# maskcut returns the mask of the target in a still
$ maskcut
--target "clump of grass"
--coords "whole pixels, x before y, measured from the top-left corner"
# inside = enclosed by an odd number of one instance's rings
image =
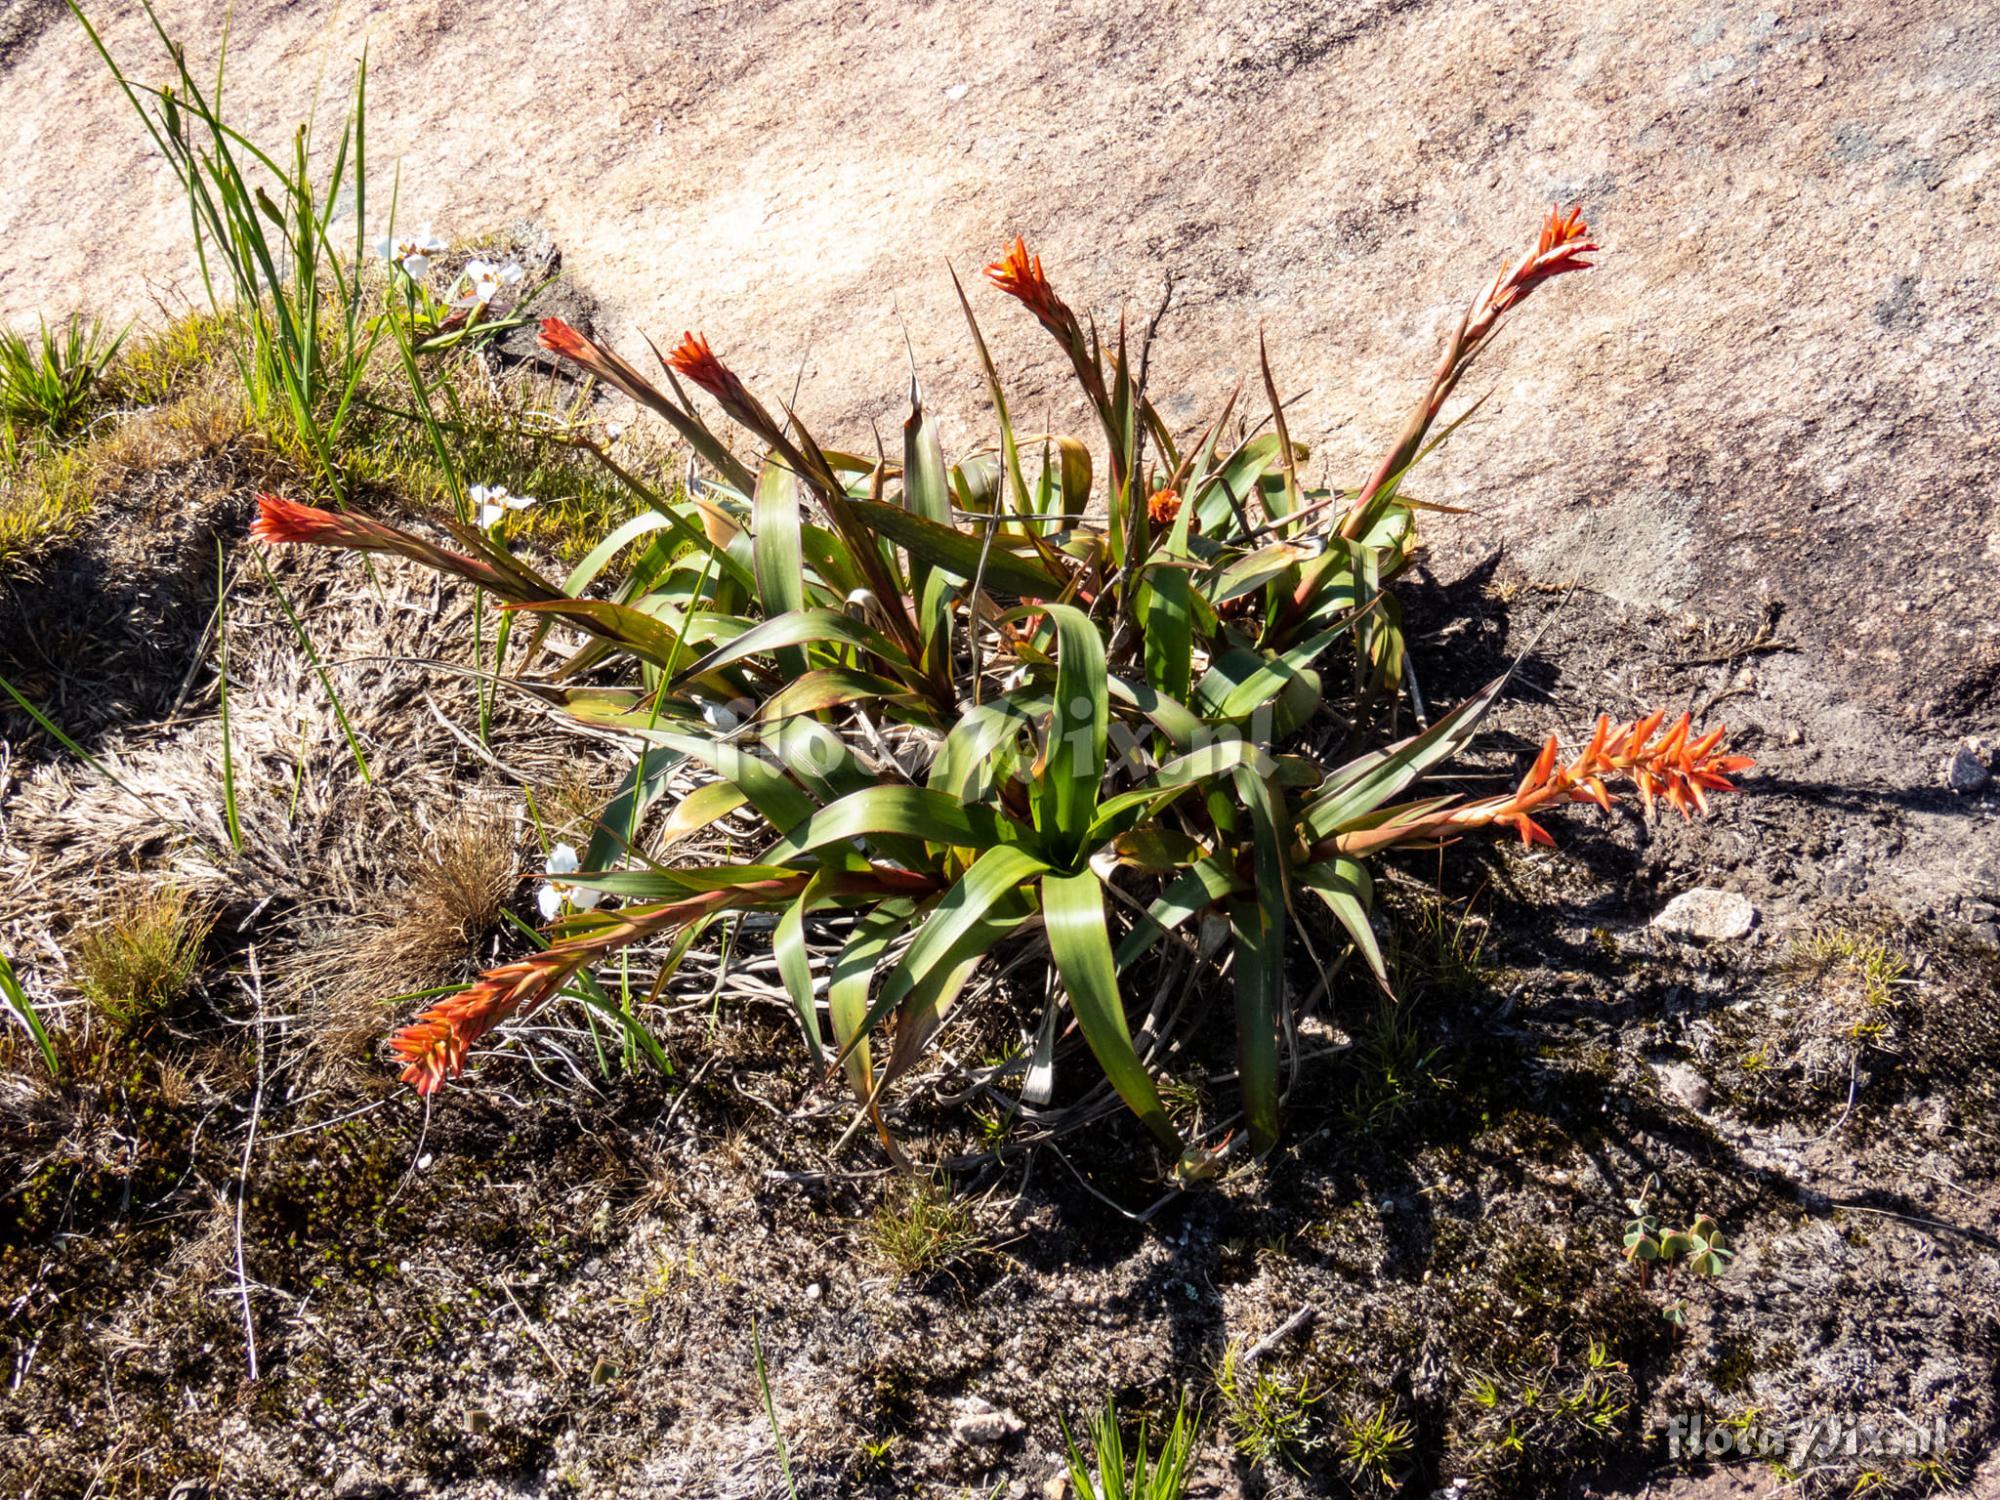
[[[20,433],[35,434],[56,442],[69,438],[81,426],[109,362],[117,351],[124,334],[108,334],[101,322],[73,316],[55,330],[43,321],[36,339],[12,329],[0,330],[0,418]]]
[[[164,883],[142,893],[119,897],[100,918],[80,929],[70,955],[79,987],[97,1012],[119,1031],[129,1035],[143,1030],[186,996],[194,981],[213,918],[183,887]]]
[[[528,541],[566,561],[576,561],[641,507],[631,488],[575,441],[588,437],[602,446],[606,434],[594,431],[589,391],[553,375],[520,376],[496,386],[478,360],[461,360],[430,375],[442,422],[448,422],[452,462],[461,483],[504,486],[511,494],[536,496],[536,504],[506,518],[508,538]],[[453,478],[445,472],[422,425],[386,412],[356,431],[346,462],[352,478],[404,496],[417,508],[453,514],[458,499]],[[611,445],[613,460],[646,483],[655,480],[664,500],[679,499],[680,486],[659,475],[665,449],[636,433]]]
[[[1397,1482],[1397,1471],[1408,1459],[1412,1451],[1413,1425],[1408,1421],[1394,1417],[1385,1401],[1366,1415],[1343,1414],[1340,1418],[1340,1431],[1336,1441],[1343,1463],[1351,1479],[1359,1485],[1382,1489],[1392,1488]]]
[[[1141,1421],[1128,1465],[1115,1400],[1108,1396],[1103,1410],[1091,1421],[1090,1434],[1095,1464],[1085,1458],[1065,1423],[1063,1427],[1066,1466],[1073,1490],[1078,1497],[1096,1496],[1101,1500],[1182,1500],[1191,1481],[1193,1458],[1200,1441],[1200,1417],[1190,1417],[1184,1399],[1177,1408],[1157,1455],[1149,1454],[1146,1422]]]
[[[1490,930],[1484,919],[1473,917],[1470,901],[1457,910],[1437,894],[1426,893],[1414,901],[1398,904],[1389,957],[1400,992],[1420,991],[1440,999],[1465,1001],[1491,989],[1499,969],[1484,956]]]
[[[1436,1066],[1438,1053],[1414,1001],[1379,996],[1372,1019],[1358,1029],[1353,1055],[1354,1086],[1346,1111],[1356,1129],[1372,1131],[1392,1125],[1443,1085]]]
[[[76,449],[15,449],[11,455],[0,451],[0,579],[23,571],[55,545],[76,533],[90,514],[96,495],[96,469],[88,454]]]
[[[233,329],[225,315],[206,309],[187,312],[159,328],[129,338],[109,373],[109,381],[120,400],[140,407],[167,404],[212,381],[217,370],[228,368]]]
[[[1909,977],[1909,961],[1876,936],[1841,928],[1822,928],[1791,946],[1785,965],[1800,982],[1822,986],[1830,999],[1847,1002],[1848,1007],[1864,1012],[1886,1008],[1894,997],[1894,989]]]
[[[1290,1380],[1260,1365],[1245,1367],[1240,1352],[1231,1345],[1216,1372],[1216,1387],[1222,1403],[1221,1424],[1235,1451],[1260,1468],[1287,1467],[1302,1470],[1306,1456],[1325,1442],[1317,1428],[1314,1409],[1323,1396],[1306,1373]]]
[[[948,1182],[919,1182],[897,1192],[877,1208],[867,1227],[867,1240],[878,1258],[902,1276],[911,1277],[934,1274],[967,1259],[982,1249],[983,1241],[969,1207],[953,1198]]]

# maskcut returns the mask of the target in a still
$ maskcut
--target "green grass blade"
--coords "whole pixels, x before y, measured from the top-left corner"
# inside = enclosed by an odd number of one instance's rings
[[[16,1019],[20,1021],[36,1044],[51,1074],[60,1074],[59,1061],[50,1037],[10,962],[4,955],[0,955],[0,996]]]
[[[225,824],[232,848],[241,853],[243,842],[239,819],[234,769],[232,730],[229,705],[228,656],[228,583],[222,543],[217,539],[218,574],[218,602],[217,606],[219,718],[222,741],[222,770]]]
[[[798,1500],[798,1490],[789,1462],[787,1449],[766,1367],[757,1322],[752,1320],[752,1337],[756,1375],[773,1435],[780,1466],[791,1500]]]
[[[306,655],[328,696],[332,708],[363,781],[372,785],[373,777],[360,744],[319,654],[288,596],[269,569],[268,563],[259,551],[258,559],[265,578],[272,588],[282,610],[297,636]]]

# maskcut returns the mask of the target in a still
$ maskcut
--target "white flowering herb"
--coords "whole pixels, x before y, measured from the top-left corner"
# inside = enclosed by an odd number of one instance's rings
[[[469,261],[460,276],[450,305],[456,309],[479,309],[488,304],[504,288],[520,282],[525,274],[520,265],[510,262],[503,265],[480,260]]]
[[[578,852],[569,843],[557,843],[550,851],[547,862],[549,877],[538,892],[538,906],[544,920],[553,921],[567,906],[585,910],[595,907],[603,898],[602,893],[579,888],[573,883],[560,880],[552,877],[576,872],[580,868]]]
[[[535,496],[511,494],[503,485],[474,485],[467,490],[468,497],[477,508],[477,524],[483,529],[490,529],[504,519],[509,512],[524,510],[538,503]]]
[[[385,235],[377,239],[374,246],[382,258],[400,269],[413,280],[421,280],[429,273],[431,257],[446,248],[446,242],[434,235],[429,224],[425,224],[413,235]]]

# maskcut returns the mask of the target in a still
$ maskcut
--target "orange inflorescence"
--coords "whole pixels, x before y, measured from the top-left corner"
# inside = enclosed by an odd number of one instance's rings
[[[667,365],[711,394],[728,409],[733,411],[749,406],[748,391],[737,377],[713,354],[705,337],[688,331],[680,343],[667,357]]]
[[[559,356],[582,362],[594,352],[588,342],[572,327],[560,318],[551,316],[540,320],[538,331],[538,344],[544,349]]]
[[[1560,274],[1590,268],[1594,263],[1581,257],[1600,248],[1591,240],[1579,205],[1564,211],[1559,205],[1549,208],[1535,249],[1510,271],[1503,270],[1489,294],[1479,322],[1485,326],[1523,299],[1535,286]]]
[[[264,492],[257,495],[258,514],[250,529],[251,536],[272,543],[325,543],[350,546],[359,534],[355,521],[337,513],[291,501],[274,493]]]
[[[1515,827],[1526,844],[1555,842],[1531,815],[1551,801],[1593,801],[1608,809],[1612,799],[1605,780],[1620,774],[1632,778],[1650,815],[1660,799],[1687,817],[1709,810],[1707,792],[1736,790],[1728,776],[1754,766],[1751,758],[1720,753],[1726,726],[1719,725],[1697,738],[1692,736],[1691,717],[1684,712],[1658,741],[1653,740],[1666,716],[1661,710],[1626,725],[1614,726],[1608,716],[1600,716],[1588,747],[1565,767],[1559,764],[1559,742],[1552,734],[1512,797],[1487,800],[1445,815],[1447,822],[1464,827],[1497,821]]]
[[[985,275],[997,289],[1021,302],[1051,332],[1066,340],[1075,328],[1075,316],[1055,292],[1044,273],[1038,256],[1031,256],[1022,238],[1018,237],[1002,258],[985,267]]]
[[[571,968],[548,964],[545,953],[489,970],[469,987],[438,1002],[391,1037],[391,1048],[405,1064],[401,1077],[421,1094],[430,1094],[462,1071],[470,1048],[481,1036],[523,1008],[537,1004],[561,985]]]
[[[1155,527],[1164,527],[1172,525],[1178,517],[1182,506],[1181,496],[1173,489],[1164,489],[1154,492],[1148,502],[1148,518]]]

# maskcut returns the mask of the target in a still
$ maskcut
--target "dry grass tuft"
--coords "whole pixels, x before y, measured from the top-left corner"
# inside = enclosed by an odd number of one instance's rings
[[[392,997],[464,977],[481,962],[483,942],[500,927],[503,912],[519,881],[514,820],[497,805],[471,803],[456,809],[421,842],[411,841],[407,858],[408,877],[397,899],[401,904],[372,921],[349,928],[304,962],[300,976],[319,997],[313,1013],[313,1044],[336,1055],[352,1057],[366,1053],[396,1014],[382,1003]]]
[[[122,1033],[137,1034],[186,997],[198,972],[202,948],[214,919],[181,885],[162,884],[140,893],[115,897],[105,912],[73,935],[70,956],[76,983],[96,1012]]]

